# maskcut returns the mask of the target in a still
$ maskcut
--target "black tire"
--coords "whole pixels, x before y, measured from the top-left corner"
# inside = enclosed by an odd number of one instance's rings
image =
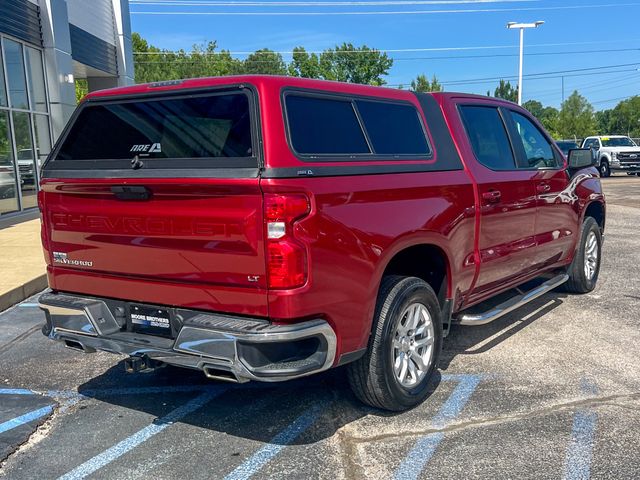
[[[611,176],[611,172],[609,164],[610,163],[606,160],[602,160],[600,166],[599,171],[600,169],[600,175],[602,178],[606,178]]]
[[[579,244],[574,259],[567,272],[569,276],[569,280],[563,285],[563,289],[567,292],[581,294],[588,293],[594,290],[596,286],[600,270],[602,255],[602,235],[600,227],[594,218],[590,217],[586,217],[582,226]],[[595,235],[597,246],[598,257],[594,275],[589,279],[585,271],[585,258],[587,247],[591,233]]]
[[[349,365],[348,370],[349,383],[356,396],[364,403],[375,408],[393,411],[403,411],[421,404],[429,393],[429,382],[437,368],[442,346],[442,316],[437,297],[430,285],[423,280],[415,277],[388,276],[383,278],[379,291],[370,338],[366,354],[358,360]],[[402,314],[411,305],[416,303],[425,306],[432,320],[434,338],[431,356],[431,363],[422,379],[412,389],[401,385],[394,372],[394,351],[392,344],[399,322],[403,319]]]

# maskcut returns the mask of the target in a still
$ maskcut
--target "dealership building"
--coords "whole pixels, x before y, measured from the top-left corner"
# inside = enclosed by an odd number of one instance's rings
[[[75,80],[86,79],[89,91],[133,84],[133,58],[128,0],[0,0],[0,219],[32,209],[37,206],[37,192],[40,167],[76,107]]]

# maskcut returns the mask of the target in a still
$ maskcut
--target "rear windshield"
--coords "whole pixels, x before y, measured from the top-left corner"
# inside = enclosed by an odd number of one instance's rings
[[[77,163],[85,161],[106,161],[131,160],[136,156],[153,168],[154,160],[166,167],[167,163],[162,159],[173,159],[171,168],[179,168],[188,159],[211,160],[204,163],[207,167],[216,167],[216,159],[239,159],[255,157],[252,142],[249,95],[242,92],[171,98],[162,98],[89,104],[82,109],[54,158],[53,163]],[[57,165],[61,169],[67,166]]]

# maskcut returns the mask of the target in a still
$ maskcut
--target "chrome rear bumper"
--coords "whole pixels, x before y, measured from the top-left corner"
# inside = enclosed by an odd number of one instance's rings
[[[201,370],[209,377],[229,381],[245,382],[251,380],[270,382],[289,380],[326,370],[333,365],[336,351],[336,336],[329,324],[321,319],[286,325],[273,325],[264,320],[252,319],[185,310],[176,310],[181,316],[188,317],[181,325],[175,339],[148,335],[127,331],[124,317],[118,315],[118,301],[49,292],[39,297],[39,304],[46,316],[45,335],[70,347],[90,353],[98,350],[145,359],[144,365],[161,363]]]

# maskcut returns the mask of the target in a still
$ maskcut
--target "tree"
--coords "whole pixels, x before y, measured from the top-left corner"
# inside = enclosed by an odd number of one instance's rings
[[[613,131],[610,127],[612,114],[613,110],[602,110],[604,111],[599,111],[595,113],[596,126],[598,133],[603,134],[608,134]]]
[[[242,72],[242,62],[231,57],[230,52],[223,50],[217,52],[217,43],[212,41],[201,45],[194,45],[189,53],[183,50],[175,52],[160,49],[151,45],[138,34],[134,32],[132,38],[135,67],[135,78],[137,83],[144,83],[175,79],[227,75]]]
[[[322,78],[320,67],[320,63],[319,56],[314,53],[308,54],[304,47],[295,47],[293,50],[293,56],[288,68],[289,75],[298,77],[309,78],[313,78],[317,79]]]
[[[596,133],[596,124],[593,106],[582,96],[576,90],[563,104],[559,115],[558,130],[559,135],[564,138],[583,138]]]
[[[518,98],[518,88],[511,85],[509,81],[501,80],[498,86],[494,92],[494,97],[503,99],[514,102],[517,102]],[[490,92],[487,92],[487,96],[491,96]]]
[[[88,82],[86,79],[76,78],[75,83],[76,103],[79,104],[82,99],[87,95],[88,91]]]
[[[251,54],[244,60],[233,58],[227,50],[218,50],[216,41],[193,46],[190,52],[183,50],[175,52],[160,49],[150,44],[137,33],[132,33],[136,82],[143,83],[174,79],[239,74],[263,74],[286,75],[376,85],[383,85],[393,62],[386,54],[365,46],[357,47],[346,43],[324,51],[320,55],[313,53],[309,54],[302,46],[294,48],[293,60],[287,65],[280,54],[269,49],[261,49]]]
[[[550,107],[545,107],[541,102],[534,100],[529,100],[523,104],[523,107],[539,120],[545,128],[552,136],[557,137],[559,136],[558,131],[558,126],[559,112],[556,108]]]
[[[635,138],[640,137],[640,96],[635,96],[619,103],[609,114],[609,130],[604,133],[628,135]]]
[[[287,68],[281,54],[272,51],[272,50],[266,48],[257,51],[249,55],[243,62],[243,73],[250,74],[260,74],[283,75],[287,74]]]
[[[428,79],[425,74],[419,74],[411,83],[411,90],[417,92],[439,92],[443,90],[442,86],[435,75],[432,78],[431,83]]]
[[[382,77],[387,75],[389,70],[393,64],[393,59],[389,58],[387,54],[366,46],[356,47],[349,43],[345,43],[332,49],[326,50],[321,53],[319,59],[320,78],[359,84],[383,85],[387,82]]]

